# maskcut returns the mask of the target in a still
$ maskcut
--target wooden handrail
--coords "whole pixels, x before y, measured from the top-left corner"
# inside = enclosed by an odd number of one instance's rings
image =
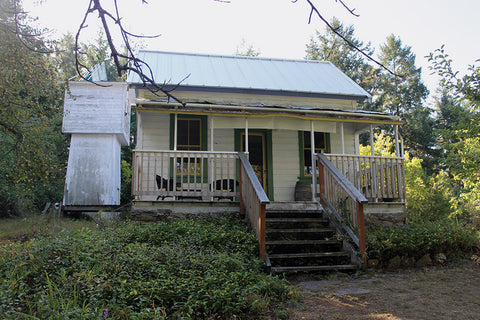
[[[317,154],[318,157],[323,166],[334,176],[337,181],[350,196],[356,201],[363,203],[367,203],[368,201],[364,195],[340,172],[328,159],[324,154]]]
[[[319,178],[319,194],[321,203],[330,211],[337,225],[341,227],[358,247],[363,260],[366,262],[366,240],[365,235],[364,212],[363,205],[369,201],[366,198],[330,161],[324,154],[317,154],[316,159],[318,162],[318,169],[314,168],[314,173],[318,172]],[[357,232],[357,234],[349,227],[342,215],[342,207],[350,207],[346,204],[347,198],[343,199],[342,194],[347,194],[351,199],[350,211],[351,216],[347,217],[353,225]]]
[[[240,199],[241,211],[245,213],[254,231],[259,242],[259,254],[261,259],[265,261],[266,255],[266,246],[265,242],[266,230],[266,206],[270,201],[256,175],[245,153],[239,153],[240,165]]]

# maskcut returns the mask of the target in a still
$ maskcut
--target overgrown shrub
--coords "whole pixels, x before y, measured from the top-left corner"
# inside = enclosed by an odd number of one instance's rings
[[[292,294],[287,281],[262,273],[262,265],[256,257],[256,241],[241,219],[223,217],[195,220],[187,219],[167,221],[155,224],[124,223],[117,227],[102,231],[85,229],[75,232],[67,232],[51,238],[45,237],[22,244],[13,243],[0,247],[0,314],[9,319],[22,318],[23,314],[42,319],[180,319],[256,318],[271,312],[281,314],[283,309],[282,305]]]
[[[470,254],[480,249],[480,234],[474,230],[469,226],[462,225],[450,220],[445,219],[441,221],[411,224],[404,226],[397,226],[389,228],[373,229],[367,230],[367,251],[369,259],[378,259],[382,263],[386,263],[390,259],[396,256],[403,257],[411,257],[417,259],[427,254],[433,255],[437,253],[443,253],[450,257],[454,257],[455,255]]]

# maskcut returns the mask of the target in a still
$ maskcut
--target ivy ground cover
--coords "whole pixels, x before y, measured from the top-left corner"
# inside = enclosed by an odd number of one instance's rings
[[[257,247],[255,238],[241,219],[230,216],[221,218],[183,219],[174,219],[153,224],[142,224],[130,221],[102,230],[84,228],[80,230],[61,232],[23,242],[4,242],[0,247],[0,319],[208,319],[280,317],[286,314],[284,304],[294,295],[287,281],[263,272],[263,265],[257,258]]]

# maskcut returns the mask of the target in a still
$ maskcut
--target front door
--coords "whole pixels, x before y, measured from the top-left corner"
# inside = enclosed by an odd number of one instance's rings
[[[267,185],[268,178],[267,176],[268,172],[267,169],[266,152],[265,133],[252,131],[253,132],[249,132],[248,143],[249,160],[264,190],[268,190]],[[241,137],[241,151],[243,152],[246,150],[245,145],[245,134],[243,133]]]

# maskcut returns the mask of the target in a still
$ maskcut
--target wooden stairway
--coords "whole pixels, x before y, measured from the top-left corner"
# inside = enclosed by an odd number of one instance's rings
[[[320,205],[314,202],[298,203],[275,203],[266,208],[266,234],[267,264],[272,272],[320,271],[325,270],[355,270],[359,268],[359,264],[351,262],[357,258],[354,253],[348,251],[342,236],[338,235],[335,228],[331,225],[329,220]]]

